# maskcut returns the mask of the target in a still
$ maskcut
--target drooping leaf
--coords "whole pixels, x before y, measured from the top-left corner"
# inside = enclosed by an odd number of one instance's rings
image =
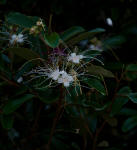
[[[93,65],[91,65],[87,68],[88,72],[92,74],[93,75],[101,76],[106,77],[114,78],[114,77],[113,73],[107,70],[100,66],[98,66],[91,64]]]
[[[106,95],[106,91],[103,85],[99,80],[95,79],[86,79],[88,80],[83,80],[83,82],[87,84],[90,88],[94,88],[95,89],[103,95]]]
[[[45,38],[45,42],[48,43],[46,44],[53,48],[57,47],[59,44],[60,36],[55,32],[54,32],[50,34],[46,34]]]
[[[137,71],[137,64],[131,64],[127,66],[126,70],[129,71],[134,71],[132,72]]]
[[[83,40],[92,38],[92,37],[98,33],[106,32],[104,31],[106,30],[101,28],[97,28],[92,30],[91,30],[87,32],[82,33],[77,36],[76,36],[73,38],[69,40],[68,40],[67,44],[70,46],[72,46],[78,43]]]
[[[137,103],[137,93],[130,93],[127,95],[130,100],[134,103]]]
[[[124,86],[126,87],[121,88],[118,93],[118,94],[122,94],[126,96],[127,94],[132,92],[131,88],[128,86]]]
[[[129,118],[128,118],[124,123],[122,127],[122,131],[124,132],[128,132],[129,131],[135,127],[137,127],[137,116],[133,116]]]
[[[63,41],[66,41],[72,37],[80,33],[85,31],[85,29],[79,26],[75,26],[73,27],[72,27],[68,29],[62,33],[61,34],[60,36]]]
[[[31,94],[27,94],[25,95],[20,98],[14,100],[10,100],[4,107],[3,109],[3,113],[7,115],[13,112],[17,109],[25,102],[33,98],[35,96]]]
[[[120,35],[121,36],[115,36],[111,37],[108,39],[104,41],[103,40],[104,47],[108,48],[109,47],[113,47],[121,44],[125,42],[126,41],[125,37]]]
[[[6,18],[7,22],[13,24],[21,26],[21,27],[30,28],[35,25],[36,25],[36,23],[39,19],[40,18],[36,17],[27,16],[23,14],[15,12],[16,13],[10,13]]]
[[[18,56],[23,58],[24,59],[28,60],[38,58],[40,57],[37,53],[29,49],[25,48],[9,48],[5,51],[10,51],[17,55]]]

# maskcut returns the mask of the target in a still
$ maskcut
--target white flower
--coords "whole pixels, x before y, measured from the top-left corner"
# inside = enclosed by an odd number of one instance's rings
[[[21,83],[23,81],[23,77],[20,77],[17,79],[17,83]]]
[[[77,65],[80,61],[80,60],[84,58],[84,56],[82,55],[76,55],[76,53],[70,53],[72,54],[68,57],[68,61],[72,61],[73,63],[77,63]]]
[[[53,80],[57,80],[60,74],[59,69],[57,69],[53,71],[49,74],[49,77],[53,79]]]
[[[14,34],[11,36],[10,43],[11,44],[12,44],[16,41],[17,37],[18,36]]]
[[[107,18],[106,21],[106,22],[109,26],[113,26],[113,23],[111,18]]]
[[[64,83],[62,84],[66,87],[69,87],[70,83],[73,82],[73,77],[65,72],[66,71],[61,71],[60,76],[58,79],[58,83]]]
[[[36,24],[38,26],[42,26],[43,24],[43,22],[41,21],[37,21]]]
[[[23,34],[19,34],[17,38],[17,42],[19,43],[23,43],[24,42],[24,38]]]
[[[26,36],[25,38],[23,34],[17,34],[19,35],[14,34],[11,36],[10,43],[10,44],[19,43],[23,43],[26,38]]]

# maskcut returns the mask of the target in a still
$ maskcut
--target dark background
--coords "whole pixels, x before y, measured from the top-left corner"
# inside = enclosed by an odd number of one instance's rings
[[[100,27],[107,29],[107,33],[111,33],[113,35],[117,35],[121,34],[125,36],[127,40],[127,41],[123,46],[122,44],[122,48],[118,48],[117,47],[116,52],[119,56],[121,60],[121,61],[128,62],[132,62],[136,61],[137,57],[136,55],[137,27],[137,1],[135,0],[44,0],[46,1],[38,0],[1,0],[0,3],[0,18],[3,19],[5,15],[11,12],[18,12],[23,13],[27,15],[34,16],[38,16],[44,19],[47,24],[48,24],[50,14],[53,14],[52,28],[57,32],[61,32],[68,28],[72,26],[77,26],[75,25],[81,26],[89,30],[93,28]],[[106,18],[107,18],[110,17],[113,21],[113,27],[109,27],[106,23]]]

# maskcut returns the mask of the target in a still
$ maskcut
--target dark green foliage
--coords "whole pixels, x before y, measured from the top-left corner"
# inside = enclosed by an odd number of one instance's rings
[[[59,1],[47,0],[45,5],[42,1],[34,0],[12,0],[14,1],[0,0],[0,126],[0,150],[44,150],[101,150],[122,150],[131,149],[132,145],[136,150],[137,120],[137,57],[136,52],[137,30],[136,19],[137,13],[136,9],[137,3],[132,0],[108,0],[104,1],[94,0],[93,1],[71,0]],[[47,66],[51,69],[59,69],[61,72],[63,69],[71,75],[71,71],[76,71],[76,77],[72,83],[67,87],[55,80],[51,80]],[[68,55],[73,52],[78,55],[91,56],[88,58],[84,58],[74,65],[71,61],[65,66],[68,61]],[[15,34],[21,34],[26,35],[25,43],[20,42],[10,43],[11,38]],[[113,25],[109,26],[105,20],[109,17],[113,20]],[[38,21],[42,21],[43,25],[37,25]],[[34,33],[30,29],[36,29]],[[45,70],[43,75],[41,68]],[[92,50],[89,48],[94,47]]]

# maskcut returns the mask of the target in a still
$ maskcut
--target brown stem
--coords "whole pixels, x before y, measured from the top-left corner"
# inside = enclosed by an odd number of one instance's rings
[[[13,81],[12,81],[1,75],[0,78],[7,82],[11,85],[17,87],[19,87],[19,85]]]
[[[43,104],[41,104],[38,111],[36,115],[36,118],[34,124],[32,128],[32,131],[36,131],[35,130],[37,126],[40,115],[40,113],[43,107]]]
[[[52,31],[51,27],[52,19],[53,15],[51,13],[50,15],[49,24],[48,29],[48,33],[49,35]]]
[[[61,93],[58,103],[58,107],[57,108],[55,117],[54,117],[52,126],[49,138],[48,142],[46,146],[46,150],[50,150],[50,147],[52,140],[54,134],[58,119],[59,119],[60,114],[62,110],[62,106],[63,94],[63,89],[61,86],[61,90],[60,93]]]
[[[100,133],[104,127],[106,123],[106,121],[104,121],[99,129],[97,130],[93,141],[92,150],[96,150],[96,145],[98,138],[98,137]]]

